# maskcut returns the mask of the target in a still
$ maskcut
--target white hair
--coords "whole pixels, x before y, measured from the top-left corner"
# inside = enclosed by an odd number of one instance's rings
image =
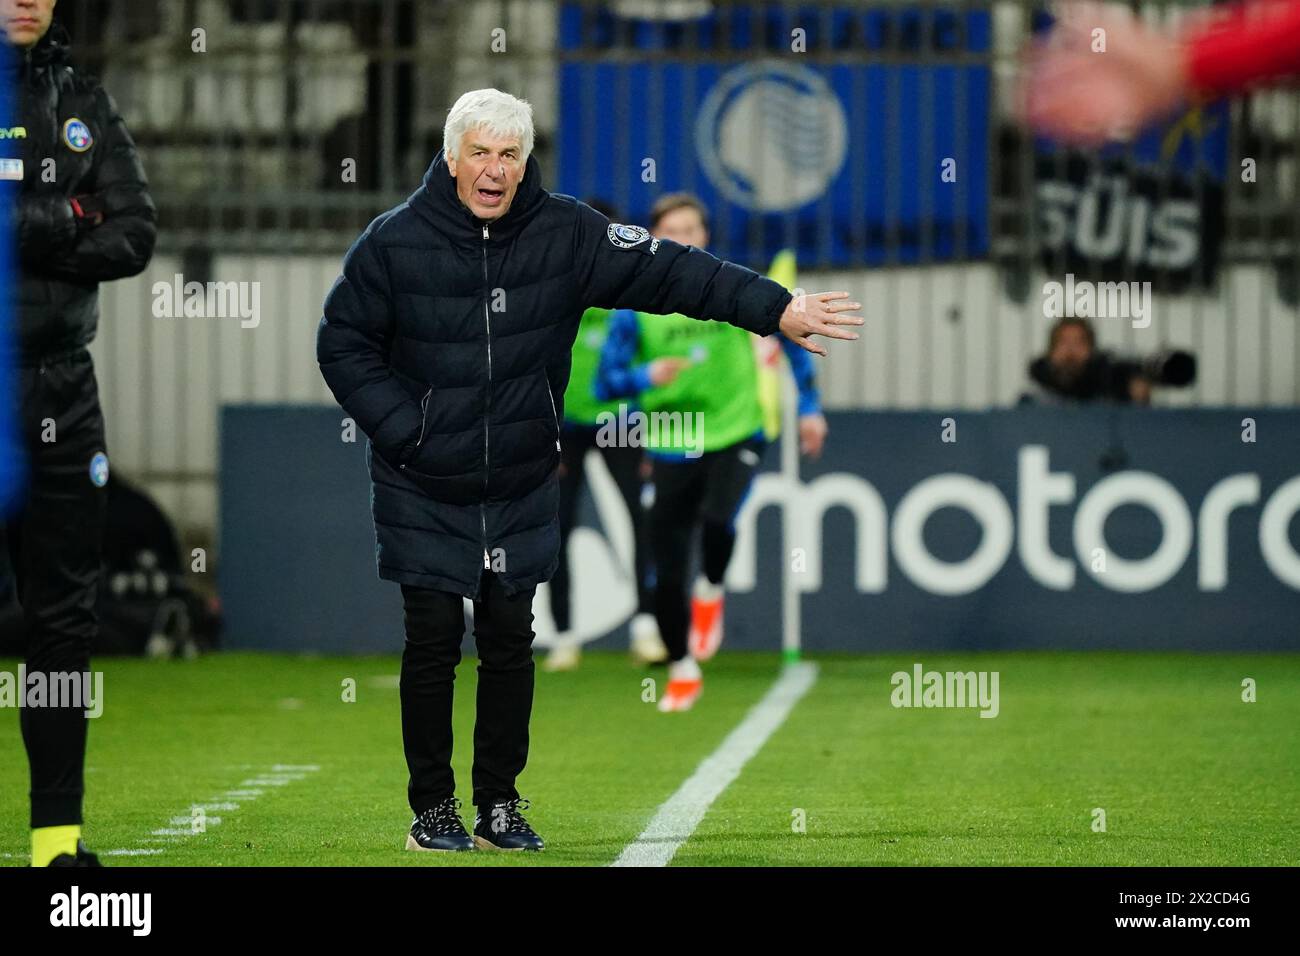
[[[449,112],[444,129],[444,149],[449,158],[456,159],[463,135],[469,131],[484,128],[491,134],[500,137],[517,136],[522,146],[521,161],[526,162],[534,146],[534,129],[531,104],[497,89],[489,88],[464,93],[456,102]]]

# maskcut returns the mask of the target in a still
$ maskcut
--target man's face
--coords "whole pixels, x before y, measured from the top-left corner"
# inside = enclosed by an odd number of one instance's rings
[[[457,193],[462,203],[477,217],[484,220],[496,220],[508,211],[525,171],[522,146],[517,137],[502,138],[494,137],[484,129],[469,130],[463,135],[456,158],[447,157],[449,172],[456,180]]]
[[[1092,355],[1092,348],[1086,331],[1079,325],[1069,324],[1061,327],[1057,332],[1049,353],[1049,361],[1060,380],[1068,382],[1078,379]]]
[[[50,28],[56,0],[0,0],[0,8],[4,29],[9,43],[17,47],[25,49],[32,47],[41,39]]]
[[[706,248],[708,243],[708,232],[699,211],[690,207],[680,207],[662,216],[652,232],[656,238],[666,238],[685,245],[692,245],[702,249]]]

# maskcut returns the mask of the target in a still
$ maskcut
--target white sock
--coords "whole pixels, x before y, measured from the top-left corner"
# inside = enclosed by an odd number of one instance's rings
[[[670,680],[697,680],[702,678],[702,673],[698,664],[693,657],[689,655],[679,661],[670,662],[668,667]]]

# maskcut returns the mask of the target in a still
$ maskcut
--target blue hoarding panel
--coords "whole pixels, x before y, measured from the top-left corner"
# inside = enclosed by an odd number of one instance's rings
[[[557,191],[611,201],[629,221],[646,222],[653,200],[669,190],[695,191],[713,211],[712,252],[759,268],[782,248],[794,247],[802,265],[838,266],[935,261],[984,255],[988,249],[989,67],[961,57],[988,50],[987,12],[835,11],[786,21],[778,12],[731,10],[676,28],[587,15],[570,3],[561,10],[561,48],[586,54],[561,59]],[[791,22],[806,30],[809,52],[850,50],[862,56],[825,60],[790,52]],[[891,62],[872,62],[872,50],[889,49]]]

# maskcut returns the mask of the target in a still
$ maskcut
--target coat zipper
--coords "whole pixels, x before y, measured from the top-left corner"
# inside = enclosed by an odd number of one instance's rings
[[[547,391],[551,404],[553,416],[557,432],[557,436],[556,443],[557,451],[561,451],[561,445],[559,436],[561,431],[558,419],[558,413],[555,404],[549,381],[549,375],[544,373]]]
[[[482,231],[483,244],[482,249],[482,261],[484,281],[484,310],[487,351],[488,380],[487,399],[484,420],[484,444],[485,462],[483,492],[484,496],[480,503],[480,512],[483,546],[484,568],[490,569],[486,523],[485,503],[490,473],[489,421],[491,402],[492,362],[490,318],[489,304],[490,292],[488,286],[487,244],[489,239],[489,227],[484,223]]]
[[[433,390],[431,386],[424,396],[421,403],[422,415],[422,427],[415,447],[418,449],[421,447],[427,426],[427,406]]]

